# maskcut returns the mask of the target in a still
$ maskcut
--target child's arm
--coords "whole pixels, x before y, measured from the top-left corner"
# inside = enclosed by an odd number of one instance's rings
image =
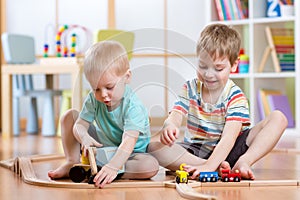
[[[240,122],[233,121],[229,122],[226,122],[223,131],[221,139],[215,148],[213,152],[204,165],[200,166],[187,166],[187,168],[184,168],[189,172],[194,171],[192,176],[191,178],[195,179],[198,174],[199,176],[200,171],[214,171],[218,168],[222,161],[224,161],[229,154],[234,145],[237,138],[240,132],[242,127],[242,123]]]
[[[110,183],[116,178],[118,170],[122,168],[122,167],[128,159],[132,152],[137,141],[139,135],[139,131],[127,131],[125,132],[124,132],[121,144],[119,146],[117,151],[110,161],[109,163],[102,167],[102,169],[97,174],[94,179],[95,185],[98,187],[103,188],[105,184]]]
[[[88,134],[89,122],[86,121],[80,118],[78,118],[73,128],[73,132],[74,136],[81,145],[81,149],[83,154],[87,157],[88,147],[94,146],[96,147],[100,147],[103,145],[99,143]]]
[[[163,130],[160,139],[161,143],[165,144],[166,145],[173,145],[176,140],[178,137],[180,132],[179,129],[182,123],[183,118],[183,114],[179,113],[180,112],[173,111],[173,113],[172,111],[166,120],[165,119]]]

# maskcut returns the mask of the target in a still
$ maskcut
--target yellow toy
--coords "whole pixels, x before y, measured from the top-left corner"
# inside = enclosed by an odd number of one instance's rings
[[[185,171],[184,171],[183,167],[187,164],[184,163],[182,164],[181,164],[179,168],[181,169],[177,170],[176,171],[176,177],[175,179],[176,183],[188,183],[188,177],[189,173]]]

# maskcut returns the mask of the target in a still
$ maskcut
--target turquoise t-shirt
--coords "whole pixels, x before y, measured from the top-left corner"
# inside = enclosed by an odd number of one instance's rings
[[[107,106],[103,103],[96,100],[92,91],[88,95],[84,102],[83,107],[80,113],[80,118],[90,123],[93,123],[96,128],[97,132],[98,140],[105,146],[119,146],[122,141],[123,132],[131,130],[138,131],[140,132],[138,139],[134,148],[134,152],[146,152],[147,145],[149,144],[151,135],[150,131],[150,127],[148,113],[145,107],[136,95],[129,86],[126,86],[123,98],[120,104],[117,108],[112,111],[108,111]]]

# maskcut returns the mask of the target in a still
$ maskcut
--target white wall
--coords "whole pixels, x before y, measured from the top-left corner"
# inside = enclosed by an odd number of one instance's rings
[[[195,76],[194,68],[197,60],[193,57],[172,57],[168,59],[168,66],[166,66],[163,57],[149,57],[145,58],[135,57],[131,61],[131,65],[133,73],[133,79],[131,85],[142,99],[148,108],[151,116],[163,116],[172,106],[173,102],[176,98],[175,94],[179,92],[184,80]],[[116,28],[135,32],[135,53],[163,53],[165,49],[164,24],[164,0],[115,0],[116,12]],[[54,43],[54,36],[56,32],[53,28],[55,21],[55,0],[9,0],[7,3],[7,32],[24,33],[34,36],[36,40],[36,52],[41,55],[43,52],[43,46],[45,42]],[[200,32],[204,26],[206,21],[205,1],[193,0],[167,0],[167,22],[168,32],[167,51],[172,53],[181,54],[191,54],[195,53],[195,44]],[[107,28],[107,0],[59,0],[58,10],[59,24],[78,25],[84,26],[93,32],[99,29],[103,29]],[[61,76],[60,88],[68,88],[69,80],[69,76]],[[43,80],[42,76],[37,76],[34,81],[41,87],[45,87],[41,83]],[[168,108],[164,107],[165,98],[164,92],[167,87],[168,93]],[[84,36],[79,34],[79,43],[86,43]],[[166,69],[168,74],[168,81],[164,80]],[[55,51],[51,45],[50,53]],[[23,117],[26,111],[22,111]]]

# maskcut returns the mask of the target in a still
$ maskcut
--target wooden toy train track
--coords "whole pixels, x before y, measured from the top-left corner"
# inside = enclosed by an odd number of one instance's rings
[[[257,180],[251,181],[243,180],[240,182],[208,182],[204,183],[197,181],[189,180],[188,184],[184,183],[175,184],[175,180],[169,181],[155,181],[151,180],[145,181],[133,180],[117,180],[110,184],[106,184],[105,188],[125,188],[143,187],[141,188],[150,187],[171,187],[176,189],[180,195],[186,198],[193,199],[216,199],[216,197],[211,195],[205,194],[200,193],[193,189],[197,187],[225,187],[223,186],[232,187],[255,187],[278,186],[300,186],[300,180]],[[95,189],[94,184],[80,183],[75,183],[68,180],[59,180],[59,181],[47,179],[42,179],[37,176],[33,166],[34,163],[45,162],[49,162],[55,160],[59,160],[64,159],[64,155],[39,155],[37,156],[19,157],[12,159],[0,161],[0,166],[4,167],[11,170],[20,176],[25,183],[38,186],[50,187],[65,188],[91,189]]]

